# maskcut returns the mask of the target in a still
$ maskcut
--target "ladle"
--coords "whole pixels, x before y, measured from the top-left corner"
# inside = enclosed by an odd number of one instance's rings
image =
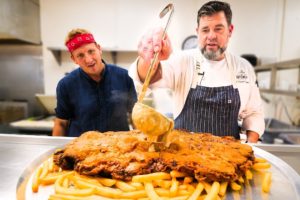
[[[138,98],[138,102],[142,102],[145,95],[150,82],[154,65],[156,63],[159,53],[160,52],[155,52],[153,59],[151,61],[150,66],[147,72],[146,77],[143,84],[142,89],[140,93]],[[161,38],[163,39],[165,37],[167,28],[168,28],[172,15],[174,11],[174,9],[173,4],[170,3],[160,12],[159,17],[162,18],[170,11],[172,12],[170,14],[168,20],[165,27]]]
[[[174,123],[173,121],[149,106],[142,103],[148,87],[152,74],[154,64],[156,63],[158,58],[159,52],[155,52],[153,59],[151,61],[145,80],[143,84],[142,89],[139,95],[138,100],[133,109],[132,116],[133,122],[136,128],[140,130],[149,136],[149,139],[153,142],[158,142],[157,140],[158,136],[166,133],[173,129]],[[170,14],[162,35],[162,39],[165,37],[167,28],[168,28],[174,9],[173,4],[169,4],[160,12],[159,17],[162,18],[170,11]]]

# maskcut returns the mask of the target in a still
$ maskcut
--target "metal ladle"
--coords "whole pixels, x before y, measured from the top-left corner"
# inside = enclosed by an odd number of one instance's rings
[[[132,112],[132,119],[134,124],[136,128],[140,130],[149,136],[149,140],[153,142],[157,142],[158,136],[168,133],[169,131],[173,129],[174,125],[173,121],[149,106],[142,103],[148,87],[152,74],[154,64],[156,63],[158,58],[159,52],[155,52],[154,57],[151,61],[143,86],[138,98],[138,102],[135,105]],[[170,3],[160,12],[159,17],[162,18],[168,13],[171,12],[170,14],[162,35],[162,39],[165,37],[167,28],[168,28],[172,15],[174,11],[174,6]]]

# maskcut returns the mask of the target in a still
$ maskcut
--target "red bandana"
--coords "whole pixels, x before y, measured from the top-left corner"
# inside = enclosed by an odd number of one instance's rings
[[[79,34],[74,37],[68,41],[66,43],[67,49],[68,47],[69,52],[71,52],[85,44],[92,43],[96,42],[95,41],[93,35],[89,33],[85,33],[83,34]]]

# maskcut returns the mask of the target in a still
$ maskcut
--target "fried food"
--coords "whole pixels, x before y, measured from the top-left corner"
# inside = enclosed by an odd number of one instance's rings
[[[240,176],[243,175],[250,169],[254,162],[254,157],[252,148],[231,137],[220,137],[205,133],[191,133],[180,130],[174,130],[169,133],[166,140],[170,144],[169,148],[162,149],[158,152],[149,152],[148,149],[152,144],[143,133],[137,130],[125,132],[110,132],[102,133],[91,131],[83,134],[71,142],[63,149],[54,153],[54,162],[63,169],[70,170],[74,170],[84,175],[107,177],[125,181],[131,180],[133,176],[147,174],[157,172],[169,172],[173,170],[183,173],[200,181],[206,181],[210,182],[217,181],[237,181]]]

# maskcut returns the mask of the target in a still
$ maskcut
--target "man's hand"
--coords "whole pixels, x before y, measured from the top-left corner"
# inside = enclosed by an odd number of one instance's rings
[[[54,121],[54,126],[52,132],[52,136],[65,136],[66,134],[69,123],[69,121],[67,120],[61,119],[56,117]]]
[[[159,51],[158,61],[164,60],[168,59],[172,51],[171,43],[167,34],[162,38],[163,33],[163,29],[161,28],[156,28],[146,33],[142,38],[139,43],[138,48],[138,53],[140,57],[144,59],[144,61],[148,62],[150,63],[153,58],[155,53]]]
[[[259,134],[253,131],[247,130],[246,132],[247,138],[247,142],[252,143],[257,143],[257,142],[259,138]]]
[[[152,77],[150,83],[152,83],[158,81],[162,76],[161,72],[160,74],[161,69],[159,64],[161,60],[165,60],[168,59],[172,51],[172,49],[170,41],[167,35],[167,33],[163,39],[162,37],[163,33],[163,29],[161,28],[157,28],[150,31],[142,37],[142,38],[139,43],[138,47],[138,51],[139,57],[137,65],[137,70],[139,77],[142,82],[144,81],[148,70],[151,64],[151,60],[153,59],[156,52],[158,52],[159,53],[158,58],[156,62],[153,67]]]

